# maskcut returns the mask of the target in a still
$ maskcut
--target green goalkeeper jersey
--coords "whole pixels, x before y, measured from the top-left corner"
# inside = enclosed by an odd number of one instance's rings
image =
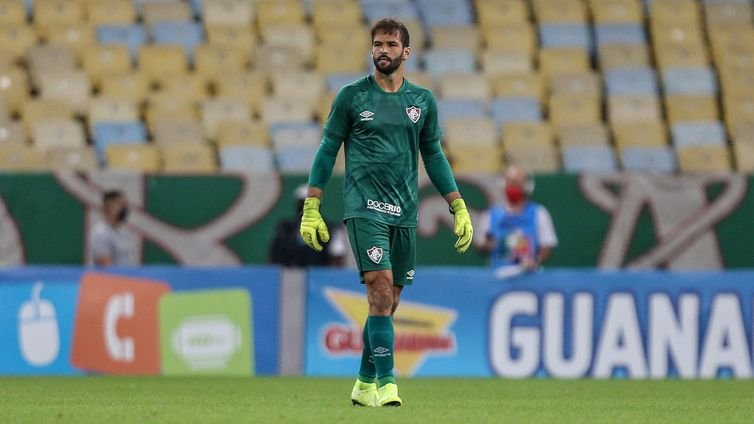
[[[399,90],[394,93],[385,92],[376,82],[372,74],[342,88],[336,97],[323,131],[325,137],[344,145],[346,162],[344,185],[345,219],[358,217],[379,221],[394,226],[413,227],[417,226],[418,210],[418,163],[419,149],[424,150],[428,144],[439,144],[441,136],[435,99],[431,91],[405,80]]]

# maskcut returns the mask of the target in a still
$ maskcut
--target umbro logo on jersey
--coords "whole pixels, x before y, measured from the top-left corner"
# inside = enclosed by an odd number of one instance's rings
[[[408,116],[415,125],[418,121],[421,115],[421,109],[415,106],[412,106],[406,109]]]
[[[373,120],[372,116],[375,114],[371,111],[365,110],[358,115],[362,117],[361,121],[369,121]]]

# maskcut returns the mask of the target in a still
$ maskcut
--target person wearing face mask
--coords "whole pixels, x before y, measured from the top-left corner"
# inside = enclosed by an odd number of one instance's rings
[[[111,190],[104,193],[102,211],[104,220],[96,224],[91,233],[89,243],[92,254],[92,261],[95,266],[133,266],[138,265],[135,243],[123,228],[123,224],[127,221],[129,212],[127,199],[121,191]]]
[[[486,237],[478,248],[481,253],[490,255],[491,265],[503,276],[536,270],[550,257],[558,242],[550,214],[545,207],[528,199],[534,188],[534,180],[523,167],[511,166],[505,172],[505,203],[491,206],[482,222],[487,227],[482,229]]]

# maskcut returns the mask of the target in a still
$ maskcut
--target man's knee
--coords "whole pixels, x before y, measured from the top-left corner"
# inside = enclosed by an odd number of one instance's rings
[[[364,280],[367,287],[367,294],[369,305],[371,315],[390,315],[393,307],[393,302],[392,279],[390,273],[380,272],[369,272],[364,274]]]

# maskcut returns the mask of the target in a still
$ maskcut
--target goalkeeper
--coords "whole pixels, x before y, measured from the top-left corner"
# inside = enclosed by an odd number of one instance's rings
[[[363,332],[363,350],[360,369],[351,397],[354,405],[373,406],[398,406],[402,404],[393,373],[394,355],[394,331],[392,317],[398,306],[403,287],[411,284],[415,276],[416,229],[418,217],[418,160],[421,155],[431,181],[449,204],[455,219],[454,233],[459,237],[454,248],[463,254],[471,244],[473,232],[470,216],[458,190],[448,162],[440,147],[441,136],[436,102],[431,91],[404,79],[404,63],[410,55],[409,34],[403,23],[390,19],[382,19],[375,23],[371,31],[374,72],[342,88],[334,99],[329,116],[323,130],[323,139],[315,157],[309,179],[308,197],[304,204],[300,230],[305,243],[315,250],[322,250],[320,242],[329,240],[328,230],[319,211],[323,190],[332,172],[338,151],[344,144],[346,163],[344,186],[345,222],[362,281],[366,285],[369,313]]]

